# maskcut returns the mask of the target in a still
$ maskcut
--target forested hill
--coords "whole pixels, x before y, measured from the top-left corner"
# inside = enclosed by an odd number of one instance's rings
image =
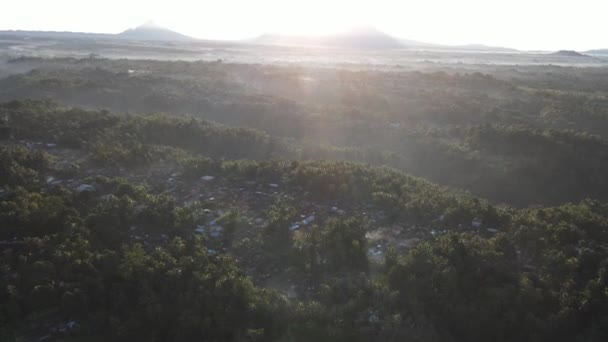
[[[287,143],[290,155],[277,153],[290,159],[341,159],[394,167],[441,184],[464,190],[496,202],[523,207],[538,205],[558,205],[590,198],[604,200],[608,198],[606,181],[608,125],[608,73],[605,68],[569,68],[546,66],[498,67],[480,67],[467,72],[447,66],[442,70],[390,72],[284,66],[230,64],[218,62],[169,62],[122,60],[17,58],[6,64],[15,69],[32,70],[0,80],[0,100],[50,98],[66,105],[133,113],[165,112],[165,118],[179,116],[213,121],[265,137],[274,144]],[[268,152],[262,149],[258,157]]]
[[[593,199],[555,207],[520,209],[495,204],[461,191],[446,188],[393,169],[337,160],[304,160],[314,158],[370,158],[358,148],[310,146],[300,140],[168,114],[144,115],[67,108],[45,101],[13,101],[0,106],[0,341],[59,340],[63,341],[194,341],[310,341],[605,341],[608,337],[608,204]],[[529,153],[545,154],[554,144],[571,145],[579,155],[584,155],[580,146],[599,146],[585,153],[601,153],[602,139],[577,133],[483,126],[465,129],[468,143],[502,155],[516,154],[523,138],[538,148]]]

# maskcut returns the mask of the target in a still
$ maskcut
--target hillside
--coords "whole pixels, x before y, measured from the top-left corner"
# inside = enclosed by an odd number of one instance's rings
[[[2,125],[0,140],[0,252],[1,336],[40,339],[137,341],[141,340],[261,340],[384,341],[401,341],[407,337],[419,341],[522,341],[534,336],[543,341],[569,341],[576,337],[589,341],[603,341],[603,318],[607,313],[605,255],[608,244],[608,206],[595,200],[551,208],[517,210],[495,205],[465,193],[450,190],[392,169],[339,161],[232,160],[228,157],[247,158],[263,147],[263,137],[193,119],[176,120],[169,115],[121,114],[61,107],[48,102],[14,101],[0,105]]]
[[[87,60],[43,60],[46,67],[0,80],[0,100],[50,97],[65,104],[90,108],[106,108],[121,112],[164,112],[181,117],[192,116],[236,127],[254,129],[262,145],[248,144],[242,151],[249,151],[249,146],[260,146],[249,158],[268,159],[274,156],[298,160],[315,159],[337,159],[391,166],[438,183],[469,191],[481,197],[517,206],[562,204],[587,198],[608,200],[608,189],[604,175],[607,171],[608,107],[606,98],[587,95],[608,92],[608,71],[600,68],[525,68],[517,75],[511,71],[504,75],[403,72],[388,73],[371,71],[361,72],[281,66],[243,65],[229,63]],[[37,64],[36,60],[20,59],[10,63],[15,66]]]

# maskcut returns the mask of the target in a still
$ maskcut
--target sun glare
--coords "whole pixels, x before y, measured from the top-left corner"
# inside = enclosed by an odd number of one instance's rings
[[[349,0],[314,0],[300,1],[278,0],[233,0],[211,1],[173,0],[169,2],[108,0],[96,3],[71,0],[44,1],[38,0],[21,0],[7,3],[0,13],[0,30],[15,28],[34,30],[77,31],[107,33],[117,33],[152,19],[166,27],[195,38],[236,40],[251,38],[267,33],[294,35],[321,35],[343,31],[356,26],[371,26],[398,38],[450,45],[481,44],[527,49],[557,49],[567,47],[581,50],[602,47],[605,29],[604,18],[608,5],[604,0],[577,0],[577,6],[571,6],[564,1],[542,0],[513,0],[506,2],[479,0]]]
[[[269,0],[259,3],[251,2],[238,4],[239,11],[231,10],[230,4],[237,1],[229,1],[225,3],[212,5],[216,13],[229,13],[229,23],[225,15],[211,16],[200,15],[210,8],[206,3],[192,3],[193,10],[186,12],[167,11],[161,8],[148,12],[163,25],[175,28],[187,34],[198,37],[205,38],[240,39],[246,37],[252,37],[265,33],[289,35],[308,35],[313,36],[340,32],[356,26],[372,24],[369,14],[366,18],[364,8],[354,2],[338,1],[321,1],[317,0],[298,2]]]
[[[355,26],[365,24],[366,19],[360,12],[359,7],[352,4],[348,4],[341,1],[335,2],[325,2],[321,5],[319,1],[307,1],[296,7],[289,7],[285,6],[285,10],[291,12],[286,15],[273,18],[270,17],[273,27],[269,27],[269,31],[275,31],[275,33],[300,35],[319,35],[335,33],[342,31]]]

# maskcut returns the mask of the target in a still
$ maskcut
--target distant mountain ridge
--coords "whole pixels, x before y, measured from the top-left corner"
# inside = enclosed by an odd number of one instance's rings
[[[405,47],[398,39],[371,27],[361,27],[341,33],[322,36],[295,36],[272,34],[265,34],[253,39],[251,43],[269,45],[306,46],[329,47],[351,48],[364,49],[396,49]]]
[[[592,57],[575,51],[573,50],[560,50],[551,54],[557,56],[570,57]]]
[[[585,51],[585,54],[596,55],[608,55],[608,49],[593,49],[595,50],[591,50]]]
[[[472,44],[458,46],[437,44],[398,38],[385,33],[375,28],[364,26],[340,33],[321,36],[299,36],[275,34],[264,34],[250,40],[230,41],[234,43],[242,43],[283,46],[320,47],[329,47],[377,50],[402,49],[431,49],[457,51],[502,52],[517,52],[518,50],[509,48]],[[128,29],[118,34],[56,31],[34,31],[18,30],[0,31],[0,35],[38,37],[42,38],[107,39],[119,39],[139,41],[173,41],[177,42],[200,41],[202,40],[185,35],[161,26],[150,21],[136,27]],[[608,50],[594,50],[596,54],[608,54]]]
[[[112,38],[116,36],[115,34],[97,33],[74,32],[68,31],[41,31],[19,30],[7,30],[5,31],[0,31],[0,35],[17,36],[23,36],[45,38],[74,38],[78,39],[85,38]]]
[[[333,47],[363,49],[412,49],[410,48],[473,51],[515,52],[519,50],[510,48],[489,46],[478,44],[473,44],[456,46],[437,44],[405,39],[397,38],[371,27],[360,27],[342,33],[322,36],[296,36],[273,34],[264,34],[249,41],[250,43],[268,45],[291,46],[302,46]]]
[[[129,40],[152,41],[193,41],[198,39],[190,37],[166,28],[149,21],[137,27],[129,29],[117,34],[99,33],[72,32],[68,31],[38,31],[18,30],[0,31],[0,34],[13,36],[18,35],[45,38],[64,38],[87,39],[93,38],[106,39],[122,39]]]
[[[148,21],[142,25],[122,32],[115,36],[122,38],[136,40],[146,40],[169,41],[179,41],[194,40],[195,38],[190,37],[158,25],[152,21]]]

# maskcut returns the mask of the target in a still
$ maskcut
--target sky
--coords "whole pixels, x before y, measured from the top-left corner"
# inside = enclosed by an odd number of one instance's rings
[[[569,49],[581,51],[598,48],[608,48],[608,29],[607,23],[608,0],[370,0],[203,0],[195,1],[177,0],[163,1],[141,0],[7,0],[0,4],[0,30],[39,30],[117,33],[151,20],[161,25],[190,36],[209,39],[237,39],[252,38],[264,33],[296,35],[319,35],[339,32],[355,26],[371,26],[399,38],[450,45],[479,44],[517,48],[524,50],[552,50]]]

